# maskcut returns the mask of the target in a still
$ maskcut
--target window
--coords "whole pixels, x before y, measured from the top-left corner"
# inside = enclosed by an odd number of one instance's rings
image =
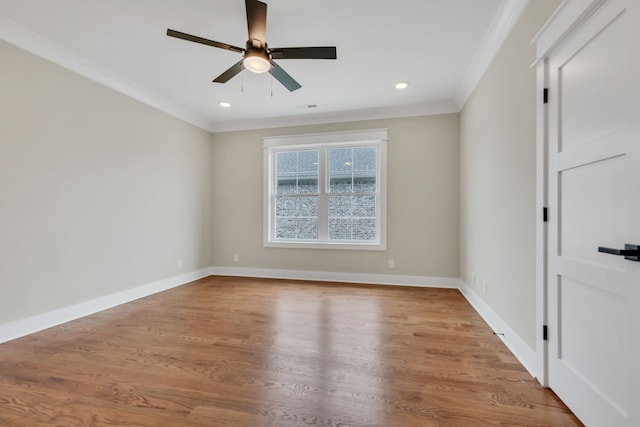
[[[386,152],[387,130],[363,131],[265,138],[265,202],[264,245],[274,247],[301,247],[347,249],[364,249],[385,250],[386,226]]]

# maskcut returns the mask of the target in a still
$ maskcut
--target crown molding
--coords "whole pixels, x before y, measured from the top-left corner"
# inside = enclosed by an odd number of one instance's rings
[[[460,111],[452,101],[444,101],[436,103],[348,111],[319,114],[303,114],[295,116],[277,117],[261,119],[215,122],[161,96],[87,59],[82,56],[35,33],[0,15],[0,39],[73,72],[175,117],[213,133],[247,130],[357,121],[453,113]]]
[[[436,103],[407,105],[371,109],[353,110],[320,114],[311,114],[292,116],[220,122],[214,124],[210,130],[214,133],[220,133],[236,131],[275,128],[321,124],[397,118],[444,114],[458,113],[459,109],[453,101],[444,101]]]
[[[488,68],[524,10],[528,4],[530,0],[502,0],[500,5],[490,25],[488,30],[483,37],[479,46],[455,94],[455,102],[459,112],[462,109],[482,77]]]
[[[61,46],[37,34],[0,15],[0,39],[132,98],[207,131],[217,133],[246,130],[347,122],[455,113],[460,111],[473,91],[530,0],[502,0],[498,9],[456,92],[454,100],[433,103],[315,114],[304,114],[292,116],[247,120],[216,122],[189,109],[165,98],[87,59],[75,52]]]
[[[195,113],[182,106],[167,99],[87,59],[73,51],[63,47],[35,33],[4,17],[0,16],[0,39],[73,72],[166,113],[210,132],[212,125],[210,120]]]

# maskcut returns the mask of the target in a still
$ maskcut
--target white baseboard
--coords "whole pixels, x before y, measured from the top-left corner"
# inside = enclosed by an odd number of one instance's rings
[[[211,275],[250,277],[282,279],[337,282],[405,286],[450,288],[459,289],[463,295],[494,332],[504,335],[497,335],[531,375],[535,377],[538,364],[536,353],[481,299],[459,278],[444,278],[438,277],[349,273],[270,269],[248,268],[219,266],[211,268]]]
[[[134,288],[23,319],[0,325],[0,343],[5,342],[114,307],[122,304],[179,286],[212,275],[319,281],[371,284],[403,286],[432,287],[459,289],[472,306],[494,331],[503,334],[498,336],[531,375],[536,376],[535,366],[538,366],[536,354],[471,288],[458,278],[397,275],[330,272],[230,267],[211,267],[161,280]]]
[[[101,311],[141,298],[194,281],[212,274],[210,268],[199,270],[168,278],[155,282],[69,306],[8,323],[0,325],[0,343],[6,342],[36,332]]]
[[[268,269],[252,268],[230,267],[217,266],[211,268],[211,274],[223,276],[255,277],[264,278],[318,281],[387,285],[426,287],[453,288],[458,289],[463,282],[457,278],[398,275],[327,272],[296,270]]]
[[[461,292],[472,306],[491,328],[503,342],[530,374],[536,378],[536,369],[538,362],[536,352],[529,347],[508,325],[505,321],[492,310],[468,285],[461,281],[460,290]]]

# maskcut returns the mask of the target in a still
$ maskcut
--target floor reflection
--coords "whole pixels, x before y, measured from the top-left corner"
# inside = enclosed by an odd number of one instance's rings
[[[336,295],[335,290],[329,295],[311,295],[303,289],[287,289],[280,291],[275,301],[271,346],[267,359],[271,366],[266,375],[266,381],[273,383],[264,399],[274,403],[286,398],[286,406],[291,409],[291,399],[295,399],[303,417],[307,417],[307,421],[321,421],[313,418],[321,416],[343,418],[352,418],[355,411],[360,419],[368,425],[377,425],[382,422],[379,404],[383,391],[384,366],[379,364],[382,344],[380,332],[384,330],[380,317],[378,298],[361,295]],[[340,401],[348,397],[349,406],[342,405]]]

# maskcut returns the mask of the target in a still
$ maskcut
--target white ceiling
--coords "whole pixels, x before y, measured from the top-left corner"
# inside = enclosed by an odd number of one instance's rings
[[[240,59],[240,54],[165,36],[168,28],[243,47],[247,38],[244,0],[0,0],[0,38],[19,46],[208,130],[219,131],[297,124],[458,111],[526,3],[520,0],[268,0],[267,41],[270,47],[337,46],[337,60],[279,60],[279,64],[303,86],[291,94],[268,74],[258,75],[245,71],[225,84],[212,83],[213,79]],[[410,88],[400,91],[394,88],[394,83],[408,81]],[[222,100],[233,105],[226,110],[217,105]]]

